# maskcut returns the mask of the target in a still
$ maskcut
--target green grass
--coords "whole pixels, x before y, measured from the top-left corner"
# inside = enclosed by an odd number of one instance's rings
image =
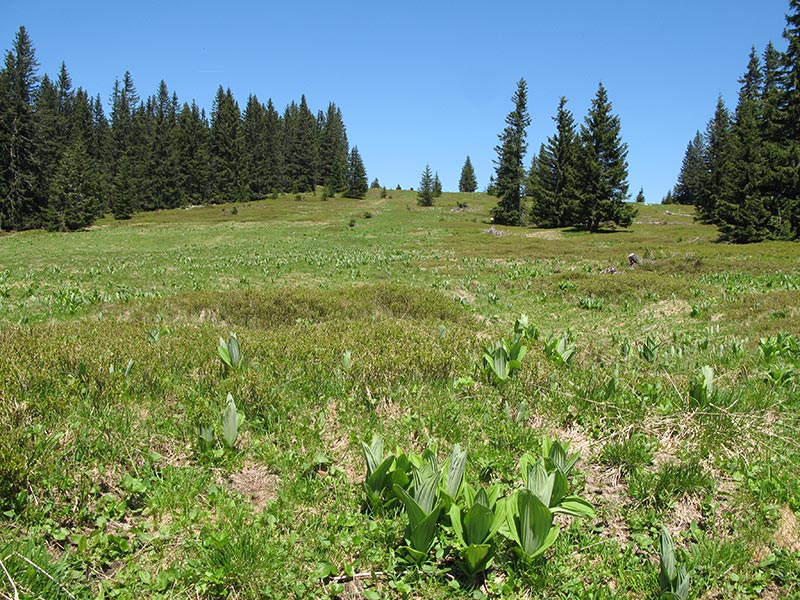
[[[491,199],[482,194],[444,194],[433,208],[417,208],[414,192],[391,191],[383,200],[373,190],[365,201],[292,196],[228,207],[215,206],[137,215],[130,222],[101,221],[89,231],[72,234],[29,232],[0,236],[0,555],[0,596],[155,598],[365,597],[370,598],[657,598],[657,536],[665,523],[692,578],[690,597],[793,597],[800,594],[796,565],[800,555],[800,446],[796,440],[800,417],[800,246],[776,242],[741,247],[716,243],[715,229],[694,223],[686,207],[643,206],[631,229],[593,235],[569,230],[489,229]],[[595,505],[596,518],[564,520],[561,534],[542,559],[523,566],[504,540],[486,577],[468,581],[457,569],[453,534],[442,528],[429,559],[419,570],[403,561],[404,515],[366,511],[361,443],[382,435],[388,450],[438,448],[441,461],[455,442],[470,453],[465,477],[474,485],[499,484],[506,494],[520,486],[518,458],[540,449],[543,433],[562,439],[582,454],[571,487]],[[484,346],[511,335],[513,323],[523,313],[540,333],[507,383],[491,383],[481,365]],[[234,450],[223,448],[221,415],[229,392],[244,416]],[[218,340],[236,332],[246,359],[243,369],[226,369],[217,353]],[[689,392],[706,364],[714,370],[714,391],[702,398]],[[565,334],[576,352],[567,362],[545,347]],[[214,427],[214,448],[203,452],[197,437],[198,425]],[[627,267],[631,251],[646,259],[637,269]]]

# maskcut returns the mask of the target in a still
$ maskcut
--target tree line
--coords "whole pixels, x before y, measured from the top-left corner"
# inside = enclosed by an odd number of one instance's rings
[[[703,134],[698,131],[687,147],[676,185],[661,202],[695,205],[699,221],[717,225],[723,240],[739,243],[756,242],[767,239],[800,240],[800,0],[791,0],[783,36],[787,42],[787,49],[780,53],[770,41],[762,55],[752,48],[744,75],[739,79],[740,87],[736,109],[731,113],[721,97]]]
[[[498,197],[498,202],[491,213],[495,222],[507,225],[532,224],[541,227],[573,227],[594,232],[606,226],[630,226],[637,210],[625,202],[628,198],[627,146],[621,139],[619,117],[613,114],[607,91],[601,83],[583,125],[577,130],[573,114],[566,108],[567,98],[561,97],[555,118],[556,130],[532,157],[530,169],[526,171],[523,162],[527,150],[526,133],[530,120],[527,110],[527,83],[521,79],[512,98],[514,108],[505,119],[506,125],[499,137],[495,172],[486,191]],[[461,176],[469,175],[466,162]]]
[[[106,117],[100,95],[92,96],[81,87],[75,88],[63,62],[57,78],[38,77],[38,64],[28,32],[21,26],[0,70],[0,230],[18,230],[43,227],[53,230],[72,230],[85,227],[109,212],[121,220],[139,211],[173,208],[195,204],[252,200],[280,193],[314,192],[317,186],[324,186],[323,194],[363,197],[367,190],[367,175],[357,147],[350,148],[341,111],[334,103],[314,115],[304,96],[279,113],[270,99],[264,104],[251,94],[242,111],[229,89],[218,88],[209,117],[195,102],[181,103],[162,80],[155,94],[141,100],[129,72],[115,82],[111,96],[111,114]]]

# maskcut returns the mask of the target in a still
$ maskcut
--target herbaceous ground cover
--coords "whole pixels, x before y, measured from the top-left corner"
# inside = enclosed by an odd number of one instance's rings
[[[144,214],[126,222],[103,221],[89,231],[69,234],[30,232],[0,237],[0,561],[0,592],[6,597],[92,597],[595,598],[659,596],[659,534],[665,526],[674,539],[676,560],[689,574],[688,598],[791,597],[800,594],[798,390],[800,375],[800,253],[795,243],[715,244],[716,231],[671,207],[644,206],[631,230],[589,235],[575,231],[491,228],[487,221],[492,198],[445,194],[433,208],[417,208],[413,191],[358,201],[293,196],[261,202]],[[506,527],[481,546],[492,548],[486,571],[470,574],[450,505],[470,508],[469,488],[494,490],[502,506],[531,486],[519,464],[527,452],[537,465],[548,444],[544,437],[562,442],[578,459],[566,479],[571,494],[592,504],[594,516],[554,515],[558,537],[536,558],[521,551]],[[442,503],[427,551],[414,554],[406,499],[385,487],[370,504],[364,446],[383,439],[383,453],[427,464],[435,454],[444,490],[456,444],[467,453],[462,485],[452,502],[438,491],[430,512]],[[220,352],[234,332],[242,360],[228,366]],[[631,251],[645,259],[635,270],[627,265]],[[236,431],[233,439],[229,395],[235,401]],[[525,350],[513,365],[504,358],[523,346]],[[514,328],[527,315],[524,335]]]

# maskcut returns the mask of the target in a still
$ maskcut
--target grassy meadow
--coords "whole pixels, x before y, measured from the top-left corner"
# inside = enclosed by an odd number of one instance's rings
[[[695,223],[689,206],[642,206],[632,228],[606,233],[491,227],[488,213],[495,200],[482,194],[444,194],[431,209],[416,207],[415,192],[372,190],[364,201],[290,196],[257,202],[140,214],[126,222],[103,220],[87,231],[68,234],[28,232],[0,236],[0,598],[654,598],[659,598],[659,534],[665,526],[674,540],[676,561],[689,572],[689,598],[800,598],[800,245],[782,242],[738,246],[716,243],[716,229]],[[508,496],[526,486],[519,469],[522,456],[546,454],[546,435],[580,456],[566,479],[571,493],[593,504],[593,517],[554,516],[561,531],[546,551],[532,558],[499,533],[490,544],[494,557],[485,573],[466,574],[452,513],[441,513],[429,551],[410,553],[404,500],[372,505],[367,499],[364,449],[378,434],[387,454],[434,455],[453,473],[451,450],[456,443],[468,454],[463,481]],[[482,357],[501,339],[511,342],[520,315],[527,315],[524,355],[503,378]],[[234,332],[244,358],[227,366],[219,350]],[[630,252],[644,259],[633,269],[627,263]]]

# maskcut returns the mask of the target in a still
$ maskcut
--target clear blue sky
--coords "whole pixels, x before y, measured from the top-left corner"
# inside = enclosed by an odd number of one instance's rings
[[[457,2],[406,0],[402,2],[360,1],[172,2],[168,0],[129,2],[2,0],[0,7],[0,49],[9,49],[20,24],[28,28],[40,65],[40,74],[56,75],[63,60],[75,84],[107,101],[116,78],[129,69],[141,97],[153,94],[162,78],[181,101],[192,101],[209,110],[218,85],[231,88],[242,109],[251,92],[264,102],[271,97],[279,110],[305,93],[312,110],[324,109],[331,100],[341,107],[351,145],[358,145],[371,179],[377,177],[384,186],[417,187],[426,162],[438,173],[446,190],[456,190],[465,155],[470,155],[482,190],[493,172],[494,149],[519,78],[528,80],[531,125],[528,131],[529,154],[555,130],[552,118],[562,94],[580,123],[601,80],[622,123],[622,136],[629,146],[629,178],[632,195],[642,186],[649,202],[658,202],[675,182],[687,143],[712,115],[719,93],[732,109],[752,45],[761,53],[770,39],[781,51],[788,0],[601,0]]]

